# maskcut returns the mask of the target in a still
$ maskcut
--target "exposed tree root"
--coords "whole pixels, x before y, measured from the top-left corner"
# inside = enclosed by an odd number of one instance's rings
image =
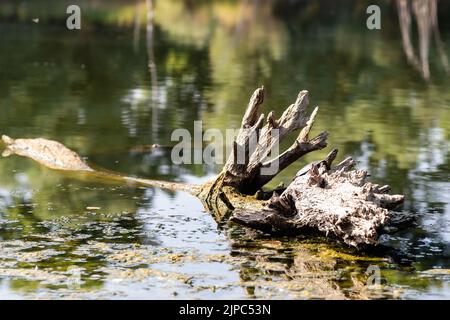
[[[294,104],[290,105],[279,119],[275,119],[271,111],[264,126],[264,115],[258,116],[258,107],[262,104],[264,97],[264,87],[255,91],[245,113],[240,131],[235,141],[233,151],[219,176],[210,185],[205,185],[199,195],[204,201],[207,208],[215,214],[216,219],[221,220],[232,211],[231,220],[240,224],[269,233],[284,233],[319,232],[342,241],[351,246],[370,245],[377,244],[379,232],[389,230],[394,232],[399,226],[412,222],[413,216],[389,211],[403,202],[404,195],[389,195],[390,187],[374,185],[368,181],[368,173],[363,170],[351,170],[355,163],[352,158],[348,158],[332,168],[331,166],[337,154],[337,149],[333,150],[324,160],[310,164],[299,171],[287,188],[280,187],[271,192],[262,191],[262,187],[276,176],[282,170],[307,153],[326,147],[327,132],[323,132],[311,139],[308,137],[314,123],[318,110],[317,106],[310,116],[305,115],[308,104],[308,91],[301,91]],[[297,130],[301,131],[293,145],[274,159],[269,159],[271,148],[288,134]],[[278,168],[275,172],[265,173],[263,169],[270,167],[277,160]],[[256,137],[258,142],[252,150],[249,142]],[[240,150],[248,159],[238,162]],[[277,129],[277,134],[272,133]]]

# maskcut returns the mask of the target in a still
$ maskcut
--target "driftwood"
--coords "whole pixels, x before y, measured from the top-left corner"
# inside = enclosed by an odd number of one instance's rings
[[[1,141],[6,147],[2,154],[3,157],[8,157],[12,155],[17,155],[29,158],[48,168],[56,170],[67,171],[81,172],[93,179],[105,181],[120,182],[144,186],[150,186],[173,190],[179,190],[195,194],[200,190],[200,186],[186,184],[166,181],[145,179],[134,177],[125,176],[105,170],[96,168],[92,168],[76,153],[59,142],[42,138],[30,139],[14,139],[3,134]]]
[[[58,142],[41,138],[33,139],[14,139],[3,134],[2,140],[6,147],[2,154],[3,157],[7,157],[11,155],[18,155],[28,157],[52,169],[72,171],[93,171],[76,153]]]
[[[355,163],[352,158],[347,158],[333,168],[332,163],[338,152],[334,149],[324,160],[310,164],[300,170],[286,189],[280,188],[272,192],[262,191],[262,187],[271,180],[282,170],[306,154],[326,147],[327,132],[323,132],[310,140],[309,135],[318,111],[317,107],[307,117],[308,91],[301,91],[295,102],[286,109],[279,119],[275,119],[273,112],[269,113],[264,124],[264,115],[258,115],[258,110],[264,99],[265,89],[259,87],[252,96],[242,121],[241,129],[234,143],[232,153],[219,176],[202,190],[201,196],[209,209],[216,213],[216,218],[221,219],[232,210],[231,220],[240,224],[269,233],[294,233],[314,231],[339,239],[352,246],[369,245],[377,244],[379,230],[396,230],[401,224],[411,222],[412,216],[389,211],[404,201],[404,195],[389,195],[390,187],[386,185],[381,187],[368,182],[368,173],[363,170],[351,170]],[[291,147],[274,159],[268,159],[272,147],[292,131],[299,131],[298,137]],[[266,174],[261,170],[270,166],[275,161],[279,161],[278,171]],[[257,136],[258,144],[251,151],[250,142],[253,134]],[[249,159],[239,163],[237,154],[241,150]],[[271,134],[272,129],[278,129],[278,134]]]
[[[366,182],[367,172],[363,170],[350,170],[354,162],[350,157],[331,169],[331,163],[338,150],[334,150],[325,160],[311,165],[305,170],[301,170],[296,176],[292,182],[280,196],[275,192],[263,209],[258,211],[236,210],[232,216],[232,220],[251,227],[269,232],[281,231],[294,232],[316,230],[343,240],[347,244],[357,246],[363,244],[377,244],[377,230],[388,222],[392,213],[387,209],[392,208],[403,202],[403,195],[388,195],[389,186],[382,187]]]
[[[403,195],[389,195],[390,187],[374,185],[368,181],[368,173],[363,170],[353,170],[354,160],[347,158],[332,168],[338,150],[331,151],[325,159],[308,165],[299,171],[287,188],[281,186],[271,191],[261,189],[281,171],[306,154],[326,147],[328,132],[323,132],[310,139],[309,135],[318,112],[317,106],[308,117],[307,108],[309,103],[307,91],[301,91],[295,102],[286,109],[279,119],[275,118],[274,113],[270,112],[267,117],[258,114],[258,110],[263,102],[265,93],[264,88],[258,88],[251,98],[242,121],[241,128],[233,145],[233,150],[222,171],[214,180],[201,186],[129,177],[100,170],[94,170],[74,152],[57,142],[45,139],[12,139],[3,135],[2,140],[6,145],[5,156],[15,154],[28,157],[52,169],[79,171],[105,179],[123,182],[189,192],[199,197],[218,221],[229,220],[268,233],[293,233],[318,232],[340,240],[351,246],[372,245],[377,244],[379,233],[396,231],[398,227],[409,224],[413,219],[413,215],[390,211],[405,200]],[[299,131],[298,137],[292,146],[275,158],[270,157],[272,149],[286,136],[295,131]],[[277,170],[268,171],[269,167]]]

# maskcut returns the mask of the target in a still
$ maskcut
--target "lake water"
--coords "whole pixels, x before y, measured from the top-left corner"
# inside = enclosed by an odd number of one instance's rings
[[[193,165],[173,165],[168,148],[150,149],[150,144],[173,145],[169,137],[176,128],[193,129],[195,120],[203,120],[203,128],[237,129],[251,93],[262,84],[268,91],[263,113],[273,109],[278,116],[303,88],[309,90],[311,105],[321,106],[313,132],[330,131],[329,148],[304,157],[281,174],[274,183],[288,181],[304,164],[321,158],[335,146],[340,152],[338,161],[351,154],[362,168],[367,169],[376,183],[391,184],[394,193],[406,194],[403,210],[420,214],[416,227],[380,238],[381,248],[361,253],[319,238],[271,238],[232,224],[217,224],[198,199],[184,193],[119,184],[50,170],[19,156],[0,158],[0,298],[104,298],[108,299],[249,298],[299,299],[320,298],[450,298],[450,81],[433,40],[430,51],[430,81],[424,80],[420,72],[406,62],[395,7],[382,2],[382,30],[367,30],[364,0],[343,7],[340,1],[199,1],[158,0],[154,7],[153,36],[147,31],[146,1],[78,1],[82,9],[82,30],[69,32],[65,26],[67,2],[35,1],[1,1],[0,7],[0,133],[17,138],[43,137],[60,141],[100,168],[133,176],[201,184],[215,175],[221,166]],[[450,54],[449,6],[438,11],[445,53]],[[381,270],[381,285],[366,287],[367,272],[375,266]]]

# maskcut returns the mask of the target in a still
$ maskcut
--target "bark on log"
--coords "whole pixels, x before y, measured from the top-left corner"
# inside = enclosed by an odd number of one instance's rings
[[[294,104],[290,105],[278,120],[270,112],[264,125],[264,115],[258,116],[258,108],[263,102],[265,93],[264,88],[259,88],[254,93],[250,100],[231,154],[221,173],[212,183],[205,186],[199,195],[218,220],[224,219],[227,213],[232,212],[231,220],[240,224],[269,233],[285,233],[318,232],[341,240],[350,246],[372,245],[377,244],[379,232],[385,230],[395,230],[399,225],[411,223],[413,216],[389,211],[403,202],[404,195],[389,195],[390,187],[374,185],[368,181],[368,173],[363,170],[352,170],[355,162],[352,158],[348,158],[332,168],[332,163],[336,157],[338,150],[334,150],[323,160],[309,165],[300,170],[287,188],[280,188],[273,192],[262,191],[262,187],[271,180],[281,171],[307,153],[326,148],[327,132],[322,132],[314,138],[308,139],[318,111],[317,106],[309,117],[306,113],[308,102],[308,91],[301,91]],[[293,145],[274,159],[268,159],[272,147],[290,133],[297,130],[301,130]],[[279,165],[277,172],[266,174],[261,170],[270,166],[277,160]],[[252,149],[250,141],[256,137],[258,143]],[[239,163],[239,151],[247,157]],[[269,195],[269,201],[258,200]],[[273,134],[274,129],[278,129],[277,134]]]

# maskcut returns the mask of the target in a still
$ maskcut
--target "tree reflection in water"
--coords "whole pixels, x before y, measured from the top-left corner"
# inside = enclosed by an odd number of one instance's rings
[[[436,44],[440,57],[443,69],[450,75],[450,68],[445,48],[440,32],[438,22],[438,0],[396,0],[398,11],[401,32],[404,50],[409,63],[420,71],[425,80],[430,80],[429,54],[431,43],[431,39],[432,35]],[[419,59],[416,54],[411,39],[411,18],[413,12],[417,26],[419,42]]]

